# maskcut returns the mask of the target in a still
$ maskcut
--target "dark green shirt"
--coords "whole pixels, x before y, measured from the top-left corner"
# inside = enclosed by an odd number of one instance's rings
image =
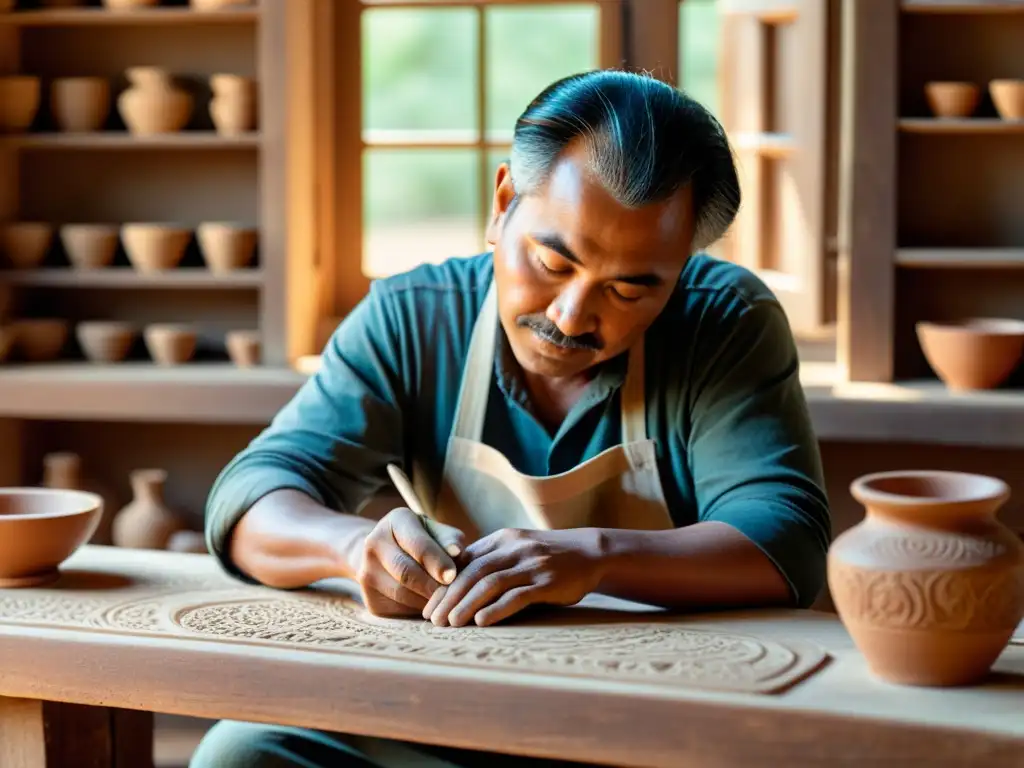
[[[823,586],[830,519],[819,452],[798,374],[797,350],[784,313],[771,293],[749,270],[698,254],[689,261],[665,310],[646,333],[646,387],[648,435],[657,441],[661,480],[672,517],[679,527],[710,519],[730,524],[754,541],[785,574],[799,606],[809,606]],[[298,488],[332,509],[351,511],[388,483],[386,463],[409,465],[411,455],[427,468],[436,489],[443,462],[472,329],[492,277],[492,256],[488,253],[375,281],[365,299],[340,325],[323,351],[322,365],[271,424],[220,473],[208,501],[206,525],[208,544],[230,573],[241,576],[224,555],[233,526],[253,503],[274,489]],[[566,471],[620,442],[619,392],[625,373],[626,354],[604,366],[554,435],[530,413],[527,396],[510,370],[507,355],[498,355],[482,440],[502,452],[519,471],[539,477]]]

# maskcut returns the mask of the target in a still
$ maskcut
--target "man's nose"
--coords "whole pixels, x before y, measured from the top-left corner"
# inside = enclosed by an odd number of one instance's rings
[[[566,336],[574,337],[589,333],[596,333],[598,325],[598,317],[592,310],[592,292],[586,285],[569,285],[549,306],[546,313],[547,318]]]

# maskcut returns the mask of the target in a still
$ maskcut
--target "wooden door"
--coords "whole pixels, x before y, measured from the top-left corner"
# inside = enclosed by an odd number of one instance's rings
[[[781,299],[795,333],[802,336],[815,336],[831,323],[834,312],[826,230],[826,160],[828,56],[828,5],[827,0],[721,0],[720,116],[736,151],[743,194],[741,212],[733,229],[721,244],[722,255],[755,271]]]

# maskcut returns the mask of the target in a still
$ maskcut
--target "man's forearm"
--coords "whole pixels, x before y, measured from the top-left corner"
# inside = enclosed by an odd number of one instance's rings
[[[599,547],[602,577],[597,591],[630,600],[670,608],[716,608],[779,605],[791,605],[794,599],[784,577],[764,553],[738,530],[724,523],[702,522],[687,527],[666,531],[601,530]]]
[[[232,534],[228,550],[233,564],[252,578],[267,586],[285,589],[303,587],[321,579],[338,577],[355,578],[358,570],[363,541],[375,524],[372,520],[327,509],[300,491],[288,489],[273,492],[258,500],[239,521]]]

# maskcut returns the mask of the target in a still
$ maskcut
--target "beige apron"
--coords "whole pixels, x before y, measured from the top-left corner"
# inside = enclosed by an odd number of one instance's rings
[[[462,376],[456,414],[448,446],[438,497],[431,514],[435,519],[461,529],[471,541],[503,528],[556,529],[587,527],[656,530],[674,528],[665,501],[657,467],[655,442],[646,436],[643,339],[631,349],[621,396],[622,444],[614,446],[567,472],[549,477],[534,477],[519,473],[499,451],[481,442],[495,359],[496,340],[499,324],[496,289],[492,282],[472,333],[468,357]]]

